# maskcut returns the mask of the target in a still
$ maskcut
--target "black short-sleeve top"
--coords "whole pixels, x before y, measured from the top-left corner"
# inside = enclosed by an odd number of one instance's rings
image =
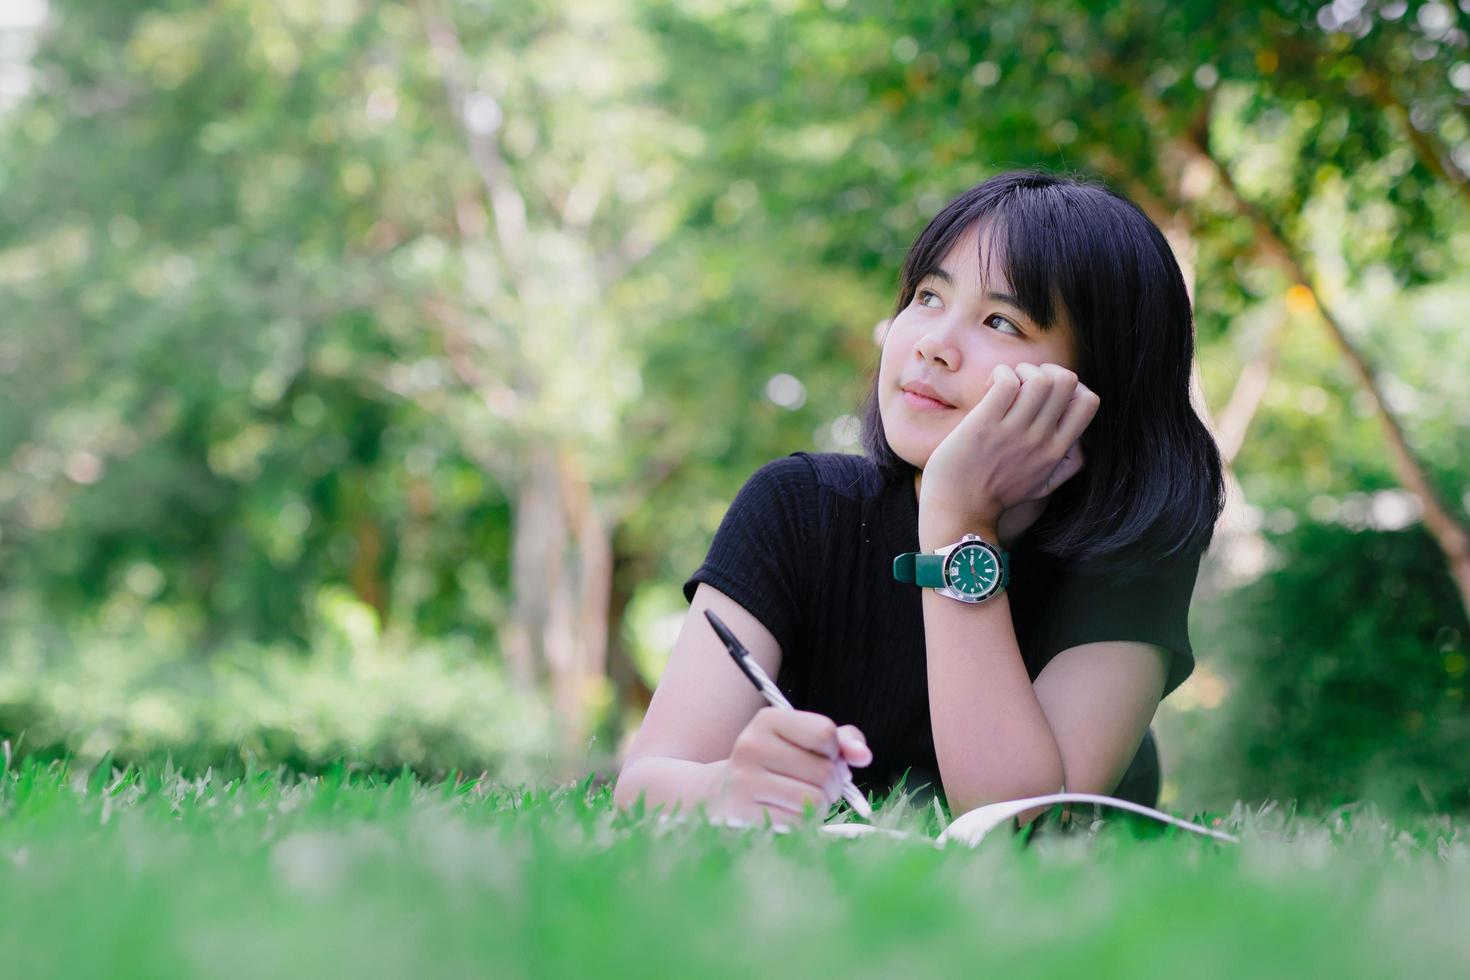
[[[928,785],[943,794],[930,723],[921,589],[892,578],[893,557],[918,550],[918,503],[912,473],[887,472],[861,455],[798,452],[765,464],[746,481],[723,517],[704,562],[682,586],[688,602],[703,581],[734,599],[768,628],[783,651],[776,682],[796,708],[826,714],[839,724],[856,724],[867,736],[875,761],[853,772],[861,790],[887,793],[904,774],[911,790]],[[1127,582],[1091,573],[1030,547],[1024,534],[1010,549],[1009,603],[1020,652],[1033,682],[1054,655],[1075,645],[1106,640],[1132,640],[1159,645],[1172,653],[1163,696],[1177,688],[1194,669],[1186,621],[1200,561],[1199,552],[1165,562]]]

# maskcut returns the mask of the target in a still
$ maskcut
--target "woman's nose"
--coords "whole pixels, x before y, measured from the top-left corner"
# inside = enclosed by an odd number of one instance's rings
[[[914,349],[922,361],[936,361],[951,370],[958,369],[960,361],[959,346],[953,342],[952,331],[946,326],[940,325],[933,328],[916,342]]]

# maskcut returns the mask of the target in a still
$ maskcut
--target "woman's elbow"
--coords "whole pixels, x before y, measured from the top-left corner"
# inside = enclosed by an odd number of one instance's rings
[[[642,789],[638,784],[635,771],[637,760],[629,760],[624,763],[618,774],[613,787],[613,801],[615,808],[622,810],[630,809],[635,804]]]

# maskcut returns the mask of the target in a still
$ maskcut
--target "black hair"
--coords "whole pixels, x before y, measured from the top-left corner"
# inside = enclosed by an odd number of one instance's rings
[[[998,246],[1000,263],[1021,309],[1042,329],[1051,328],[1064,310],[1076,336],[1079,379],[1100,397],[1099,410],[1081,438],[1085,468],[1055,491],[1043,515],[1027,533],[1041,551],[1129,576],[1162,558],[1205,550],[1224,506],[1223,467],[1218,447],[1189,402],[1194,345],[1191,305],[1182,273],[1164,236],[1136,205],[1105,187],[1082,179],[1034,170],[1005,172],[970,188],[943,208],[919,234],[904,260],[895,317],[909,305],[919,284],[972,226],[990,229]],[[917,469],[894,452],[883,431],[876,367],[873,383],[861,411],[864,454],[889,474],[911,476]]]

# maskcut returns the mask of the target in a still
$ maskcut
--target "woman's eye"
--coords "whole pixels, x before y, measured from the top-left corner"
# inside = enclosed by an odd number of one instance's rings
[[[1000,332],[1008,332],[1012,335],[1020,337],[1026,336],[1014,323],[1007,318],[999,314],[993,314],[984,321],[988,325],[999,323],[1002,327],[995,328]],[[915,291],[914,301],[920,305],[932,308],[942,305],[942,301],[938,294],[928,288],[922,288]]]
[[[1009,328],[1015,336],[1025,336],[1013,323],[1003,316],[996,314],[988,318],[985,322],[988,324],[998,322]]]

